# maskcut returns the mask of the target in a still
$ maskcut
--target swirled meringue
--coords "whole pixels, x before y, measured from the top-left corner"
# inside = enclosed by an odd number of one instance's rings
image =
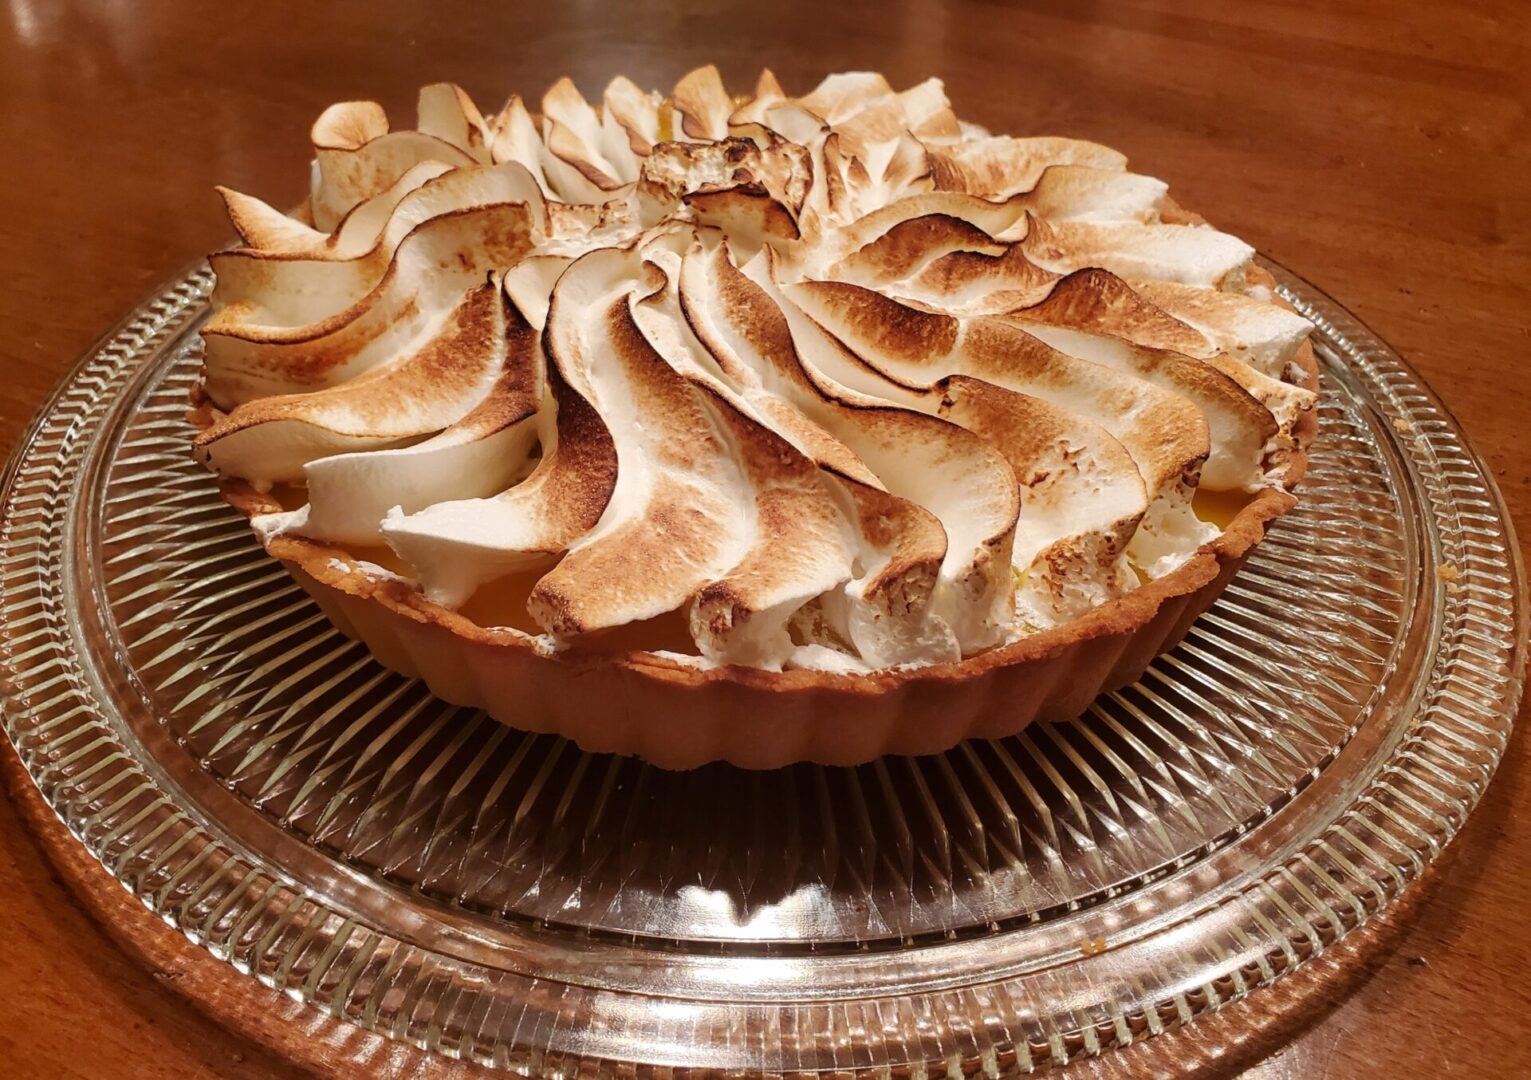
[[[938,79],[898,92],[876,73],[837,74],[795,99],[766,71],[750,97],[734,100],[711,66],[687,74],[667,97],[615,78],[595,105],[563,78],[530,110],[519,96],[486,118],[456,86],[422,89],[415,131],[393,131],[375,103],[333,105],[316,121],[310,199],[295,216],[220,188],[242,245],[218,254],[195,452],[223,477],[290,491],[301,506],[254,518],[261,537],[300,536],[375,552],[381,546],[427,601],[558,651],[629,627],[628,647],[678,650],[657,623],[681,618],[697,664],[854,672],[958,660],[1071,620],[1176,569],[1219,531],[1197,512],[1197,490],[1248,494],[1279,484],[1314,396],[1293,364],[1308,324],[1250,284],[1251,247],[1170,210],[1164,183],[1128,171],[1122,154],[1078,139],[996,137],[956,119]]]

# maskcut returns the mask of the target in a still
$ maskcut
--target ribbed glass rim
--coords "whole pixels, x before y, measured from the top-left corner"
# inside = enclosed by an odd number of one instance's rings
[[[1442,851],[1482,794],[1504,750],[1523,687],[1528,614],[1518,550],[1500,494],[1454,420],[1415,372],[1341,306],[1274,265],[1282,294],[1316,325],[1318,342],[1349,397],[1374,413],[1376,437],[1404,480],[1397,497],[1417,520],[1420,617],[1430,619],[1424,647],[1390,674],[1389,723],[1372,723],[1343,745],[1347,769],[1318,772],[1229,852],[1255,866],[1236,874],[1192,864],[1165,880],[1194,898],[1107,949],[1129,895],[1082,913],[1060,933],[1079,935],[1081,955],[1049,965],[1007,949],[1007,932],[830,955],[790,951],[684,956],[684,981],[665,982],[681,961],[645,941],[574,939],[560,928],[509,924],[492,942],[457,911],[411,894],[409,925],[380,908],[391,900],[362,870],[332,861],[323,880],[304,872],[316,853],[288,837],[256,850],[177,784],[171,739],[156,740],[112,666],[91,658],[112,642],[82,640],[72,574],[90,575],[82,494],[110,463],[112,417],[204,314],[212,277],[204,267],[183,276],[130,315],[77,363],[19,443],[0,484],[0,694],[5,732],[44,798],[90,853],[149,909],[240,971],[354,1023],[441,1054],[538,1075],[680,1066],[855,1073],[925,1064],[964,1074],[1036,1069],[1121,1046],[1185,1023],[1292,971],[1390,905]]]

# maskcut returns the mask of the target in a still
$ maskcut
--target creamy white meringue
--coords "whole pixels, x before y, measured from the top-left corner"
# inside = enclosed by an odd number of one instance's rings
[[[564,78],[530,111],[519,96],[488,118],[448,83],[422,89],[416,131],[393,131],[374,103],[334,105],[315,122],[312,191],[306,210],[291,217],[252,197],[220,189],[243,246],[212,257],[218,280],[206,336],[205,415],[195,449],[215,471],[263,487],[292,484],[307,504],[253,520],[263,539],[290,534],[367,550],[385,542],[426,599],[555,648],[600,641],[603,632],[636,626],[631,647],[667,648],[656,620],[680,618],[700,663],[854,672],[959,659],[1077,617],[1178,567],[1218,530],[1195,512],[1196,489],[1249,493],[1280,481],[1301,418],[1315,403],[1293,361],[1309,324],[1245,285],[1253,249],[1212,227],[1165,222],[1166,185],[1129,171],[1117,151],[1076,139],[995,137],[956,118],[937,79],[897,92],[877,73],[833,74],[806,96],[790,98],[768,71],[741,102],[710,66],[685,75],[668,98],[616,78],[595,106]]]

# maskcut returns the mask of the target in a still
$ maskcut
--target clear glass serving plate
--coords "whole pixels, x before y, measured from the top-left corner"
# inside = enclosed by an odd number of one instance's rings
[[[0,676],[6,732],[37,787],[84,846],[147,907],[244,973],[361,1025],[440,1053],[541,1075],[675,1067],[846,1073],[938,1069],[966,1074],[1038,1069],[1152,1036],[1280,978],[1386,907],[1441,852],[1480,796],[1503,752],[1520,694],[1527,628],[1517,547],[1495,486],[1436,397],[1382,342],[1311,287],[1273,266],[1286,294],[1314,321],[1325,382],[1321,427],[1302,499],[1180,647],[1078,720],[928,758],[752,774],[718,766],[676,774],[515,731],[436,700],[337,633],[252,538],[187,452],[186,393],[194,381],[210,274],[199,269],[146,303],[76,366],[17,449],[0,492]]]

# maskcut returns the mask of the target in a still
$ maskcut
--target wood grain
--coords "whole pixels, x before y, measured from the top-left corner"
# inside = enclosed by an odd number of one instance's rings
[[[9,446],[59,374],[99,333],[159,282],[227,238],[212,186],[219,182],[287,204],[303,192],[307,124],[327,102],[369,96],[406,118],[418,84],[449,77],[491,105],[512,89],[537,90],[565,71],[591,91],[616,71],[659,86],[711,59],[740,87],[768,62],[789,88],[804,89],[827,70],[878,67],[898,83],[940,73],[961,113],[1003,132],[1076,134],[1122,148],[1140,169],[1166,178],[1177,196],[1338,297],[1420,368],[1464,423],[1505,491],[1522,538],[1531,538],[1531,374],[1531,151],[1528,11],[1516,0],[1398,5],[1375,0],[1330,4],[1275,0],[1241,3],[967,3],[545,4],[529,7],[444,0],[290,5],[159,0],[152,4],[9,0],[0,16],[0,269],[0,446]],[[1212,1052],[1229,1033],[1194,1028],[1173,1051],[1150,1045],[1077,1070],[1081,1076],[1156,1074],[1178,1065],[1202,1075],[1511,1077],[1530,1074],[1531,790],[1519,735],[1483,803],[1432,879],[1376,940],[1319,967],[1299,1024],[1270,1022],[1258,1000],[1215,1019],[1239,1037],[1232,1052]],[[293,1067],[191,1010],[173,986],[194,977],[142,943],[158,974],[111,944],[33,846],[14,807],[0,803],[0,999],[0,1074],[49,1078],[290,1077]],[[329,1037],[275,996],[248,1006],[266,1022],[249,1033],[299,1031],[314,1069],[340,1069],[317,1051]],[[159,930],[166,949],[179,940],[121,896],[109,915]],[[408,1075],[408,1062],[382,1056],[357,1073]]]

